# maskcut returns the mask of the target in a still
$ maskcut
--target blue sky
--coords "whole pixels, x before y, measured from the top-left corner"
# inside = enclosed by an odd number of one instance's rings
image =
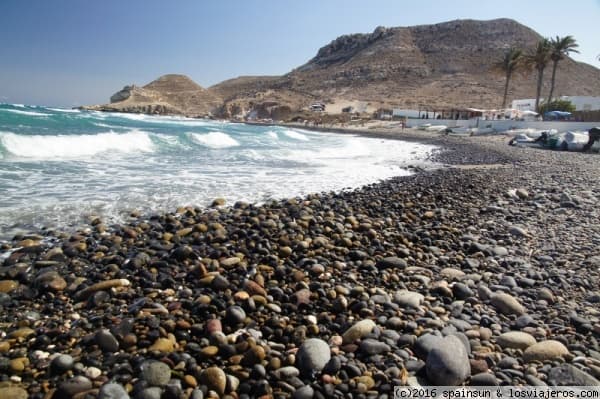
[[[165,73],[181,73],[189,76],[204,87],[241,75],[281,75],[311,59],[321,47],[342,34],[371,32],[377,26],[405,26],[436,23],[456,19],[477,19],[512,18],[532,28],[544,36],[573,35],[580,45],[580,53],[575,59],[600,67],[597,57],[600,53],[600,0],[580,0],[569,2],[554,0],[453,1],[435,0],[403,1],[399,0],[278,0],[211,1],[191,0],[166,1],[150,0],[0,0],[0,102],[22,103],[67,106],[107,102],[109,96],[128,83],[143,85]]]

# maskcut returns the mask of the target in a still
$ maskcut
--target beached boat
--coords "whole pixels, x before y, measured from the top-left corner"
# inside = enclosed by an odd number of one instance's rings
[[[417,127],[418,130],[425,130],[433,125],[430,124],[432,123],[427,123],[419,125]]]
[[[530,137],[526,134],[525,133],[521,133],[516,135],[510,140],[509,145],[513,145],[519,147],[544,147],[543,143],[535,139]]]
[[[568,131],[564,133],[563,140],[563,150],[565,146],[567,150],[572,151],[582,151],[585,145],[589,140],[589,136],[588,132],[578,131]]]
[[[446,125],[431,125],[433,126],[426,127],[425,129],[426,131],[439,132],[444,131],[448,128],[447,127]]]
[[[547,130],[530,128],[522,128],[520,129],[512,129],[507,131],[506,133],[512,136],[517,136],[522,134],[534,139],[535,139],[541,136],[542,132],[547,131],[549,130]],[[556,129],[553,129],[548,132],[556,133]]]
[[[582,151],[585,145],[589,140],[589,136],[588,132],[582,131],[570,131],[559,133],[555,129],[541,132],[539,136],[534,138],[530,136],[538,134],[535,132],[521,133],[514,136],[508,144],[520,147],[535,147],[566,151]],[[600,142],[596,141],[590,151],[599,152],[600,150]]]
[[[471,136],[472,134],[472,129],[467,127],[454,127],[450,128],[446,128],[446,132],[448,135],[459,136]]]

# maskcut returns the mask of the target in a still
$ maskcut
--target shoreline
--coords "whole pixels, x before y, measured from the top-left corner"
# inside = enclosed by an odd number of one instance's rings
[[[44,240],[33,234],[5,244],[0,253],[5,256],[0,272],[0,326],[0,374],[6,383],[0,385],[0,396],[11,390],[40,399],[55,389],[55,398],[127,390],[133,399],[154,391],[176,392],[195,399],[214,391],[218,397],[348,397],[393,397],[393,386],[429,383],[436,385],[539,384],[600,385],[600,313],[596,309],[600,296],[598,205],[600,198],[598,155],[508,147],[505,138],[429,136],[424,143],[436,142],[445,149],[434,156],[449,167],[390,179],[346,192],[313,194],[300,198],[203,210],[189,208],[109,228],[98,220],[89,229]],[[400,140],[424,138],[421,132],[389,133]]]
[[[38,234],[38,233],[49,230],[58,230],[68,233],[72,233],[80,229],[86,228],[93,219],[104,218],[101,212],[95,212],[92,210],[85,213],[82,213],[78,219],[72,218],[62,223],[50,220],[45,224],[37,223],[37,225],[26,224],[16,225],[9,228],[0,235],[0,244],[9,240],[16,235]],[[171,212],[177,208],[188,206],[204,209],[210,209],[210,202],[216,199],[221,200],[217,195],[205,203],[197,204],[183,204],[177,203],[172,206],[155,209],[124,208],[120,210],[118,217],[109,217],[106,219],[111,225],[126,224],[129,219],[127,215],[132,212],[148,218],[151,215]],[[411,137],[399,137],[391,135],[389,131],[385,132],[376,133],[368,131],[350,131],[343,129],[325,129],[311,128],[310,130],[317,132],[344,134],[348,134],[365,137],[370,139],[377,138],[417,143],[421,142],[426,143],[435,140],[435,135],[430,134],[428,139],[415,135]],[[404,169],[413,173],[424,168],[429,168],[428,163],[431,156],[427,156],[420,160],[407,164]],[[262,200],[258,200],[252,203],[256,205],[256,203],[263,204],[265,201],[285,199],[287,197],[278,197]],[[272,126],[288,127],[297,128],[297,126],[291,126],[283,124],[277,125],[273,124]],[[345,188],[344,190],[360,188],[360,186],[354,186],[351,188]],[[227,205],[232,206],[234,201],[228,201]],[[302,197],[305,193],[296,195]],[[376,183],[378,180],[368,184]],[[385,177],[384,180],[390,177]]]

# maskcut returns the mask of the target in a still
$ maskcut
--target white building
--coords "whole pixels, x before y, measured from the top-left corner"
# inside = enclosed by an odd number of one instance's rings
[[[520,111],[535,111],[535,99],[516,99],[518,100],[513,100],[512,103],[511,108]],[[540,100],[540,104],[542,102],[541,98]]]
[[[560,99],[570,101],[575,107],[575,111],[591,111],[600,110],[600,97],[586,96],[561,96]],[[535,99],[517,99],[512,102],[511,108],[520,111],[535,111]],[[540,105],[544,100],[542,97],[540,100]]]
[[[561,99],[569,100],[575,107],[576,111],[593,111],[600,110],[600,97],[584,96],[561,96]]]
[[[428,119],[436,119],[439,114],[435,112],[431,111],[422,110],[402,109],[392,109],[392,116],[396,118],[403,118],[401,117],[410,118],[421,118],[427,116]]]

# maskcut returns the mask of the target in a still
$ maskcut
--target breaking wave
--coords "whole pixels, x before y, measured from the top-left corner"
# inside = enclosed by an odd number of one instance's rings
[[[283,133],[288,137],[295,140],[304,141],[309,141],[309,138],[305,135],[296,131],[292,130],[285,130]]]
[[[32,116],[49,116],[52,114],[38,112],[32,111],[25,111],[13,109],[2,109],[2,111],[4,111],[16,114]]]
[[[154,152],[154,145],[147,133],[142,131],[132,131],[122,134],[111,132],[96,134],[70,135],[20,135],[9,132],[0,133],[0,143],[6,152],[18,157],[56,160],[62,158],[75,158],[94,155],[110,151],[125,153]]]
[[[240,144],[239,142],[227,134],[222,132],[217,131],[204,134],[194,133],[190,133],[190,136],[193,141],[203,146],[215,149],[220,149],[239,146]]]

